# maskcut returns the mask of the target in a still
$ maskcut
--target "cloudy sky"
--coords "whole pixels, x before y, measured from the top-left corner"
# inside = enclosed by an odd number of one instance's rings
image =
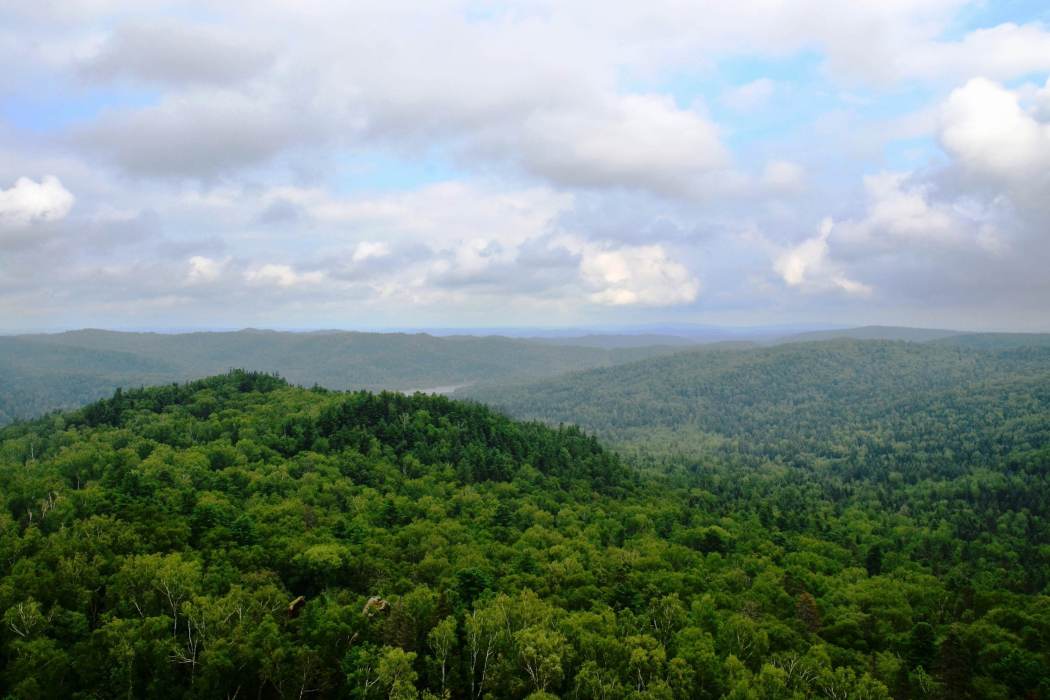
[[[1050,9],[1044,0],[701,1],[533,0],[322,1],[0,0],[0,241],[0,330],[69,328],[535,326],[682,323],[728,324],[883,323],[1050,331]]]

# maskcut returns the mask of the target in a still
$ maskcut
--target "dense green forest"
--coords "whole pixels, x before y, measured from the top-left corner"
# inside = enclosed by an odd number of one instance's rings
[[[614,437],[623,429],[625,457],[615,455],[578,429],[517,422],[478,405],[423,395],[343,393],[295,388],[270,375],[236,372],[190,384],[124,392],[80,410],[0,430],[0,616],[0,687],[16,698],[194,697],[505,698],[1049,698],[1050,574],[1046,351],[987,356],[942,347],[930,358],[907,345],[830,343],[805,362],[793,347],[758,351],[751,363],[712,352],[694,355],[725,370],[707,389],[749,423],[725,436],[694,419],[695,434],[655,423],[650,446],[670,435],[708,438],[705,449],[641,451],[631,413],[605,427]],[[616,392],[594,398],[617,417]],[[852,406],[858,396],[886,389],[886,398]],[[797,410],[777,403],[794,386]],[[654,387],[653,398],[676,389],[672,381]],[[587,372],[575,378],[577,393],[589,389]],[[749,396],[752,382],[769,391]],[[650,362],[620,368],[637,373]],[[847,417],[824,425],[840,409]]]
[[[997,469],[1010,455],[1050,444],[1050,347],[1035,340],[1034,345],[984,351],[948,344],[841,340],[793,344],[739,351],[702,350],[573,374],[539,382],[471,388],[466,394],[520,417],[555,423],[577,423],[618,446],[639,445],[647,453],[700,455],[756,465],[771,463],[864,478],[898,478],[913,482],[931,475],[958,475],[978,468]]]
[[[504,338],[464,336],[436,337],[425,334],[334,332],[295,333],[251,330],[231,332],[169,334],[84,330],[65,333],[0,337],[0,424],[37,416],[49,410],[77,407],[112,394],[115,389],[190,380],[241,367],[277,373],[296,384],[319,385],[334,389],[451,390],[458,385],[512,379],[536,379],[574,370],[610,365],[676,351],[667,338],[652,337],[653,345],[614,343],[609,348],[591,339],[580,339],[581,345]]]

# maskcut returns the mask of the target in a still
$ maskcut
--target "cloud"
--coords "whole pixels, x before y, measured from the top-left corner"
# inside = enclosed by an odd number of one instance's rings
[[[1026,245],[1045,245],[1045,222],[1050,213],[1050,113],[1044,112],[1047,89],[1025,85],[1012,89],[984,78],[975,78],[953,91],[941,106],[938,139],[950,162],[937,175],[943,188],[957,193],[956,198],[971,200],[986,209],[1007,210],[1017,223],[1015,236],[1026,240]]]
[[[527,169],[560,183],[589,187],[614,186],[641,188],[669,194],[688,194],[706,182],[703,177],[728,166],[728,152],[720,140],[718,129],[711,121],[694,111],[679,109],[669,97],[654,95],[627,95],[615,98],[597,109],[576,111],[539,111],[527,119],[521,145],[521,156]]]
[[[1022,108],[1017,93],[985,78],[975,78],[952,92],[943,107],[940,139],[946,151],[954,157],[963,168],[974,174],[991,176],[1003,180],[1018,180],[1030,178],[1034,174],[1043,174],[1050,165],[1050,123],[1043,123]]]
[[[250,283],[284,288],[297,287],[304,285],[315,285],[324,281],[324,273],[319,271],[301,272],[296,271],[292,266],[284,264],[267,263],[246,272],[245,279]]]
[[[953,234],[954,217],[946,207],[929,204],[928,198],[929,187],[921,184],[908,184],[909,173],[882,173],[864,177],[864,183],[869,201],[868,215],[864,225],[867,231],[881,232],[898,238],[915,239],[945,239]]]
[[[0,221],[17,226],[24,226],[33,222],[56,221],[65,218],[75,203],[75,196],[65,188],[57,177],[47,175],[38,182],[26,177],[20,177],[13,186],[5,190],[0,190]]]
[[[228,91],[198,89],[164,98],[159,104],[138,109],[106,112],[94,123],[77,130],[74,141],[137,176],[211,178],[243,168],[264,164],[288,149],[307,142],[318,134],[303,130],[300,120],[304,115],[289,105],[263,95],[248,96]]]
[[[235,84],[258,75],[273,59],[272,53],[253,42],[210,27],[167,22],[163,24],[126,24],[118,26],[99,46],[96,52],[81,64],[80,71],[87,79],[101,81],[125,79],[174,85],[205,84],[222,85]]]
[[[683,265],[668,258],[666,250],[661,245],[637,246],[627,246],[610,250],[592,245],[583,246],[580,271],[585,283],[593,290],[589,296],[590,300],[600,305],[619,306],[669,306],[689,303],[696,300],[700,291],[700,281]]]
[[[935,184],[909,172],[885,172],[866,176],[863,181],[868,204],[863,216],[841,220],[834,225],[834,235],[840,255],[863,261],[864,256],[890,253],[896,255],[916,255],[925,250],[934,255],[950,250],[983,249],[987,252],[1001,253],[1009,246],[1001,230],[1007,217],[1001,206],[986,203],[961,193],[938,193]]]
[[[733,87],[724,92],[721,99],[726,106],[733,110],[745,112],[764,106],[773,96],[776,89],[776,83],[768,78],[760,78],[753,81]]]
[[[711,3],[514,0],[477,12],[476,3],[231,2],[222,4],[74,0],[13,5],[0,27],[0,61],[26,68],[0,76],[6,115],[0,126],[0,182],[20,192],[23,173],[49,173],[76,195],[75,206],[0,216],[5,243],[0,284],[24,296],[0,299],[6,309],[65,308],[63,319],[108,309],[94,324],[120,323],[147,303],[181,314],[187,325],[225,316],[225,323],[341,323],[347,318],[439,320],[468,313],[479,326],[521,311],[534,323],[639,317],[667,304],[667,318],[692,312],[701,295],[705,313],[776,314],[802,310],[816,321],[842,320],[842,308],[867,311],[894,302],[906,317],[945,307],[1019,309],[1032,325],[1046,318],[1050,173],[1045,134],[1050,115],[1046,26],[1021,21],[972,28],[983,16],[963,0],[895,0],[875,3],[747,2],[711,9]],[[833,214],[831,231],[797,240],[791,234]]]
[[[281,3],[224,7],[223,19],[127,22],[120,3],[112,3],[109,30],[88,59],[72,54],[66,61],[78,76],[99,80],[129,78],[163,86],[164,92],[155,106],[109,110],[82,131],[85,142],[134,175],[210,178],[261,165],[306,146],[315,149],[303,159],[365,144],[410,154],[443,143],[463,164],[478,168],[513,163],[557,186],[637,188],[681,197],[718,189],[732,158],[714,121],[696,110],[680,107],[668,95],[624,91],[620,86],[695,67],[747,45],[758,59],[780,58],[801,51],[823,51],[830,75],[893,82],[923,76],[937,78],[990,64],[996,77],[1022,76],[1047,64],[1049,34],[1037,25],[1004,25],[971,33],[956,41],[942,40],[961,4],[956,0],[879,3],[791,3],[770,6],[745,3],[713,13],[705,4],[585,2],[566,7],[531,1],[510,3],[490,16],[479,17],[456,3],[437,3],[422,11],[416,3],[392,2],[379,9],[359,4],[313,3],[309,10]],[[728,90],[723,101],[738,110],[760,107],[778,88],[770,78],[761,78]],[[279,40],[290,26],[311,41],[290,44]]]
[[[415,241],[439,248],[471,240],[494,240],[506,245],[516,245],[543,232],[560,213],[571,207],[574,196],[545,187],[531,187],[503,189],[454,180],[426,185],[412,190],[361,196],[338,197],[321,188],[280,187],[271,189],[261,196],[265,207],[280,202],[295,206],[305,216],[320,224],[361,233],[368,240],[385,242],[389,245],[396,241]]]
[[[764,167],[761,177],[762,184],[774,190],[789,191],[799,191],[805,184],[805,169],[797,163],[780,160],[774,160],[768,162]]]
[[[1043,122],[1050,121],[1050,79],[1048,79],[1045,85],[1041,88],[1034,88],[1032,98],[1033,108],[1032,113],[1035,118]]]
[[[788,286],[798,288],[804,291],[840,291],[850,295],[869,296],[873,291],[871,287],[846,276],[839,265],[831,259],[828,241],[834,226],[834,221],[829,218],[822,222],[816,235],[782,252],[774,261],[774,269]]]
[[[197,255],[188,259],[188,270],[186,276],[186,280],[188,284],[205,284],[215,282],[219,278],[229,260],[218,260],[211,258]]]
[[[966,78],[977,75],[992,79],[1006,80],[1039,72],[1050,72],[1050,33],[1039,23],[1020,25],[1007,21],[994,27],[977,29],[968,33],[960,40],[955,42],[933,41],[916,45],[903,52],[896,61],[901,75],[931,79],[942,79],[946,76]]]
[[[359,263],[371,259],[389,256],[391,252],[389,245],[384,242],[363,241],[357,244],[351,257],[354,263]]]

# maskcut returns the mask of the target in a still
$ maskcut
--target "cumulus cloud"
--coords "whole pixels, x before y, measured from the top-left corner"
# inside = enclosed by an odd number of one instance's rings
[[[890,253],[897,256],[935,255],[953,250],[981,250],[999,255],[1011,246],[1002,228],[1009,222],[1011,213],[994,201],[989,203],[961,192],[939,193],[935,184],[911,172],[884,172],[863,177],[868,206],[862,216],[841,220],[834,225],[834,236],[839,245],[840,255],[862,261],[866,256]]]
[[[75,196],[65,188],[57,177],[47,175],[38,182],[26,177],[20,177],[13,186],[5,190],[0,190],[0,221],[13,225],[22,226],[39,221],[56,221],[65,218],[75,203]]]
[[[637,246],[626,246],[611,250],[592,245],[583,246],[580,270],[587,285],[593,290],[588,298],[597,304],[615,306],[668,306],[696,301],[700,291],[700,281],[683,265],[670,259],[661,245]]]
[[[862,227],[864,235],[886,234],[897,238],[926,240],[952,237],[955,218],[949,208],[930,203],[928,185],[909,183],[909,174],[888,172],[864,177],[864,183],[869,202],[868,214]]]
[[[1022,108],[1018,94],[992,81],[976,77],[952,92],[943,107],[940,139],[946,150],[966,169],[972,173],[1008,180],[1022,180],[1043,172],[1050,167],[1050,122],[1042,122]]]
[[[727,166],[730,157],[720,140],[718,129],[711,121],[694,111],[679,109],[669,97],[655,95],[626,95],[614,99],[597,109],[584,111],[539,111],[526,121],[522,142],[522,156],[527,168],[560,183],[585,186],[626,186],[678,194],[689,193],[692,188],[703,184],[698,178]]]
[[[850,295],[869,296],[873,291],[870,286],[847,277],[838,264],[832,260],[828,241],[834,226],[833,220],[829,218],[822,222],[816,235],[798,244],[783,251],[774,261],[774,269],[787,285],[806,291],[839,291]]]

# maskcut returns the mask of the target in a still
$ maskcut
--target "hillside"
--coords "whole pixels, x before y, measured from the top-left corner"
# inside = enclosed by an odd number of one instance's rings
[[[171,364],[127,352],[32,342],[21,338],[0,337],[0,426],[16,419],[33,417],[58,408],[71,408],[112,394],[116,387],[158,384],[174,380],[180,372]]]
[[[729,454],[849,472],[877,468],[914,480],[931,473],[957,471],[978,466],[993,467],[1014,450],[1050,444],[1050,348],[1033,347],[1007,351],[983,352],[959,347],[898,342],[837,340],[729,352],[699,351],[584,372],[525,385],[473,388],[468,395],[518,417],[581,425],[618,444],[639,443],[649,452],[680,452],[697,455]]]
[[[660,346],[617,348],[563,346],[497,337],[436,337],[423,334],[388,334],[343,332],[289,333],[250,330],[218,333],[157,334],[86,330],[56,334],[0,337],[0,423],[31,417],[59,408],[73,408],[111,394],[117,388],[185,381],[240,367],[281,374],[295,384],[323,386],[334,389],[444,390],[472,383],[540,378],[574,370],[604,366],[675,351],[674,347]]]
[[[1047,697],[1050,564],[1046,456],[1022,445],[993,469],[896,486],[768,465],[668,463],[639,472],[575,429],[515,422],[477,405],[424,395],[343,393],[295,388],[269,375],[234,372],[190,384],[124,392],[80,410],[0,429],[0,686],[13,698],[205,697],[544,698],[978,698]],[[711,363],[739,365],[710,352]],[[834,363],[823,353],[811,367]]]
[[[932,341],[935,343],[952,346],[983,350],[1009,350],[1030,347],[1050,347],[1050,334],[1046,333],[979,333],[977,334],[962,334]]]
[[[853,328],[813,331],[783,336],[776,339],[776,343],[815,342],[839,339],[904,341],[913,342],[925,342],[949,338],[962,334],[962,332],[949,330],[886,326],[865,326]]]
[[[527,337],[526,340],[549,345],[605,348],[609,349],[626,348],[640,348],[656,346],[680,346],[686,348],[697,345],[698,341],[683,336],[656,334],[586,334],[588,335],[543,337],[541,336]]]

